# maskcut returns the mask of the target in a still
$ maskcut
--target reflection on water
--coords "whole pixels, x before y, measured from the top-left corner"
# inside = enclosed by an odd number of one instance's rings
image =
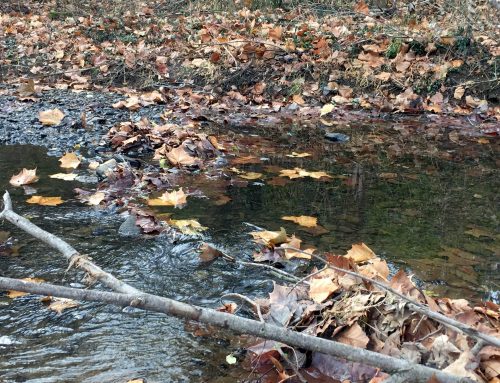
[[[265,173],[265,181],[250,182],[247,186],[208,182],[201,176],[187,176],[183,181],[190,191],[201,190],[211,198],[189,198],[186,209],[158,209],[173,212],[175,218],[194,218],[209,229],[204,239],[222,247],[232,255],[251,258],[253,246],[248,237],[249,223],[268,229],[283,227],[317,249],[343,254],[355,242],[363,241],[395,267],[403,267],[415,273],[425,289],[453,297],[498,299],[498,257],[499,245],[497,207],[498,175],[484,155],[477,161],[445,161],[433,157],[386,159],[367,161],[340,160],[341,146],[326,144],[307,149],[314,154],[312,159],[291,158],[284,156],[294,148],[286,140],[273,150],[259,142],[253,150],[266,159],[260,164],[239,165],[240,168]],[[227,339],[197,337],[186,331],[184,322],[160,315],[91,303],[85,303],[60,315],[45,309],[36,297],[27,296],[12,301],[0,295],[0,372],[2,382],[124,382],[135,377],[145,377],[151,382],[212,382],[234,381],[239,372],[224,366],[225,356],[233,350]],[[114,212],[90,208],[73,200],[73,187],[82,187],[79,183],[49,179],[47,175],[59,172],[57,159],[46,156],[44,149],[33,147],[2,147],[0,151],[0,186],[11,190],[16,210],[44,228],[64,238],[106,270],[144,290],[184,301],[212,307],[220,305],[219,297],[230,291],[256,297],[270,292],[272,275],[223,263],[218,261],[208,268],[201,268],[195,250],[201,239],[186,239],[172,244],[165,236],[138,239],[118,237],[117,231],[122,219]],[[0,275],[15,277],[37,276],[56,284],[80,286],[83,275],[73,270],[66,272],[67,263],[54,252],[4,222],[0,229],[10,231],[21,247],[17,256],[0,254]],[[59,195],[68,202],[57,207],[43,207],[26,204],[23,191],[8,186],[9,177],[23,167],[32,168],[36,166],[41,180],[33,185],[41,195]],[[277,168],[301,167],[310,170],[324,170],[335,177],[329,182],[304,179],[293,180],[283,186],[270,186],[268,182],[277,175]],[[292,223],[279,219],[286,215],[314,215],[328,232],[321,235],[304,231]],[[232,199],[221,206],[213,202],[223,193]]]

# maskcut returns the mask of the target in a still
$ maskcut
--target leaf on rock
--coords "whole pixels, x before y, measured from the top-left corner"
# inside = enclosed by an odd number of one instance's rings
[[[179,220],[169,219],[168,223],[178,228],[183,234],[190,235],[196,235],[209,228],[202,226],[198,221],[191,219],[187,219]]]
[[[12,176],[9,182],[12,185],[17,187],[20,186],[34,183],[38,181],[39,179],[36,175],[36,168],[34,169],[28,169],[24,168],[21,172],[16,175]]]
[[[62,197],[55,196],[57,197],[46,197],[35,195],[29,199],[25,202],[32,204],[36,204],[44,206],[56,206],[63,203],[64,201],[60,198]]]
[[[13,290],[9,290],[7,293],[7,296],[12,299],[24,296],[29,295],[29,293],[18,291]],[[23,281],[35,283],[39,283],[44,282],[44,280],[40,278],[22,278],[21,280]]]
[[[169,152],[166,155],[168,159],[173,165],[178,166],[190,166],[198,164],[198,159],[188,154],[185,149],[181,146],[180,146],[173,149]]]
[[[376,254],[365,244],[363,243],[359,243],[357,244],[353,244],[350,250],[347,252],[346,257],[351,259],[356,263],[361,263],[371,259],[376,258]]]
[[[75,155],[77,154],[70,152],[72,153],[67,153],[59,159],[62,168],[69,168],[76,169],[79,165],[81,163],[80,159]]]
[[[187,197],[182,188],[178,189],[180,190],[175,190],[171,192],[164,192],[159,198],[153,199],[148,199],[148,206],[168,206],[181,207],[187,203]]]
[[[291,221],[301,226],[308,227],[313,227],[317,226],[317,219],[316,217],[308,216],[283,216],[282,219],[285,220]]]
[[[62,180],[71,181],[75,180],[75,179],[78,175],[75,173],[57,173],[55,174],[49,176],[49,177],[54,179],[58,179]]]
[[[336,341],[353,346],[353,347],[366,348],[369,341],[368,337],[359,325],[358,323],[354,323],[354,324],[350,326],[347,330],[342,331],[335,339]]]
[[[248,233],[253,236],[254,240],[258,243],[263,244],[267,246],[273,246],[281,244],[287,242],[287,236],[286,232],[284,228],[280,228],[280,231],[276,232],[277,231],[256,231]]]
[[[50,126],[55,126],[59,124],[65,116],[63,112],[56,108],[57,109],[53,109],[39,112],[39,120],[43,125]]]

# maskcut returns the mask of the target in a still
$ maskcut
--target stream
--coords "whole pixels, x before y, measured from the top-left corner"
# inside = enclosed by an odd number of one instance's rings
[[[479,148],[445,142],[448,157],[442,158],[431,148],[422,149],[408,139],[400,140],[401,129],[394,129],[394,124],[381,122],[375,126],[355,125],[334,128],[350,139],[347,143],[326,141],[322,131],[306,132],[295,125],[269,135],[261,129],[213,127],[214,134],[228,135],[244,143],[243,155],[250,153],[259,156],[260,162],[239,165],[243,170],[264,173],[263,179],[237,184],[209,181],[202,174],[186,175],[181,182],[189,191],[201,190],[206,198],[190,197],[184,210],[155,206],[156,212],[169,212],[177,219],[195,219],[208,228],[200,237],[186,237],[174,242],[166,236],[132,238],[119,236],[118,229],[124,218],[115,210],[86,206],[75,199],[73,189],[77,187],[91,188],[95,185],[51,179],[47,176],[61,171],[57,157],[47,155],[47,149],[40,146],[18,145],[0,147],[0,190],[8,189],[11,193],[15,210],[46,230],[63,238],[107,271],[135,286],[148,292],[207,307],[219,307],[224,293],[238,293],[254,298],[268,294],[276,277],[268,272],[229,264],[219,260],[209,266],[201,265],[196,250],[202,240],[211,243],[232,255],[251,261],[255,247],[248,233],[256,226],[271,230],[284,228],[318,250],[344,254],[353,243],[363,242],[389,263],[392,271],[404,267],[426,291],[453,298],[500,300],[498,213],[498,192],[500,188],[495,149],[488,144]],[[248,373],[226,363],[226,356],[238,348],[239,340],[231,334],[201,335],[181,321],[158,314],[85,302],[60,314],[47,310],[37,297],[28,295],[14,300],[0,294],[0,382],[13,382],[122,382],[141,377],[150,382],[232,382],[247,377]],[[81,273],[69,270],[64,259],[47,247],[5,222],[0,227],[16,240],[13,249],[0,251],[0,274],[9,278],[39,277],[51,283],[82,287]],[[66,202],[56,207],[29,205],[22,188],[13,188],[8,184],[9,178],[23,168],[36,168],[41,181],[32,185],[40,195],[61,196]],[[282,185],[267,182],[277,178],[276,168],[295,168],[325,171],[333,176],[329,183],[302,177]],[[324,233],[311,232],[280,218],[287,215],[314,215],[325,229]],[[312,154],[311,158],[292,158],[285,155],[298,150]],[[375,140],[387,131],[391,142],[387,147]],[[375,142],[373,147],[359,152],[361,140]],[[231,199],[225,204],[213,203],[223,193]],[[297,274],[308,272],[305,264],[293,269]],[[403,153],[395,153],[395,139]]]

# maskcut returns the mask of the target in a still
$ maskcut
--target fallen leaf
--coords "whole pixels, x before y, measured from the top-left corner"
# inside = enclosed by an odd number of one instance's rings
[[[454,98],[458,100],[462,99],[463,95],[465,94],[465,90],[464,87],[460,86],[456,88],[454,92]]]
[[[263,174],[262,173],[252,172],[248,172],[240,175],[240,177],[249,180],[253,180],[261,178]]]
[[[335,106],[336,105],[330,104],[326,104],[321,108],[320,115],[321,116],[323,116],[330,113],[334,110]]]
[[[87,203],[90,205],[95,206],[99,205],[104,199],[105,197],[106,196],[104,192],[97,192],[88,197]]]
[[[55,179],[59,179],[69,181],[73,181],[78,175],[74,173],[57,173],[52,175],[51,175],[48,177]]]
[[[364,0],[360,0],[359,2],[355,4],[354,9],[355,12],[361,13],[365,15],[369,15],[369,8],[367,4],[366,4]]]
[[[187,197],[182,188],[178,189],[180,190],[175,190],[171,192],[164,192],[159,198],[153,199],[148,199],[148,205],[153,206],[170,206],[179,207],[187,203]]]
[[[168,159],[173,165],[180,166],[189,166],[196,165],[198,162],[197,158],[190,156],[182,146],[173,149],[169,152],[166,155]]]
[[[353,244],[350,250],[347,252],[346,257],[352,259],[355,263],[359,263],[364,262],[371,259],[376,258],[375,254],[366,244],[362,243],[357,243],[359,244]]]
[[[341,332],[335,339],[336,341],[353,346],[353,347],[366,348],[369,341],[368,337],[359,325],[358,323],[355,323],[347,329]]]
[[[34,169],[28,169],[24,168],[21,172],[16,175],[12,176],[9,182],[11,185],[16,186],[20,186],[34,183],[38,181],[39,179],[36,175],[36,168]]]
[[[331,294],[337,291],[340,287],[339,283],[334,282],[330,276],[326,278],[314,278],[310,281],[309,292],[309,297],[317,303],[321,303],[325,301]]]
[[[254,240],[267,246],[272,246],[281,244],[287,242],[287,237],[286,232],[284,228],[280,228],[280,231],[276,232],[277,231],[260,231],[250,232],[249,234],[253,236]]]
[[[301,226],[308,227],[312,227],[317,226],[317,219],[316,217],[306,216],[283,216],[282,219],[285,220],[291,221]]]
[[[77,307],[80,304],[76,301],[71,299],[63,298],[49,297],[47,297],[42,299],[43,302],[48,303],[48,309],[49,309],[56,312],[60,314],[66,309]]]
[[[63,112],[56,108],[51,110],[41,111],[39,113],[39,120],[43,125],[50,126],[54,126],[60,124],[60,123],[64,117],[65,116]]]
[[[32,204],[36,204],[44,206],[56,206],[63,203],[64,201],[60,198],[62,197],[46,197],[35,195],[29,199],[25,202]]]
[[[283,177],[288,177],[291,179],[301,178],[306,177],[310,177],[315,179],[319,179],[323,177],[332,178],[332,177],[325,172],[324,171],[320,171],[310,172],[300,168],[296,168],[292,169],[285,169],[281,170],[279,175]]]
[[[203,243],[200,247],[200,260],[203,262],[211,262],[216,259],[224,255],[223,254],[223,253],[206,243]]]
[[[191,219],[178,220],[170,219],[168,223],[178,228],[183,234],[190,235],[196,235],[203,231],[207,229],[207,227],[202,226],[198,221]]]
[[[295,158],[302,158],[311,156],[311,154],[306,152],[302,153],[293,152],[290,154],[285,155],[288,157]]]
[[[76,155],[77,154],[70,152],[72,153],[67,153],[59,159],[62,168],[69,168],[76,169],[79,165],[81,161],[80,160]]]

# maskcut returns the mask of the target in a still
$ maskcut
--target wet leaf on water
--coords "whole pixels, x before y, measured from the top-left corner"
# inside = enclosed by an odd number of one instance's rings
[[[92,206],[96,206],[98,205],[105,199],[106,195],[104,192],[96,192],[88,197],[87,203]]]
[[[64,202],[61,198],[57,196],[53,197],[47,197],[35,195],[29,199],[25,202],[32,204],[36,204],[44,206],[56,206],[63,203]]]
[[[58,314],[62,314],[62,312],[66,309],[77,307],[80,304],[76,301],[71,299],[46,296],[40,300],[44,303],[48,305],[48,309],[57,312]]]
[[[55,174],[49,176],[49,177],[54,179],[58,179],[62,180],[71,181],[75,180],[75,178],[79,175],[75,173],[57,173]]]
[[[203,243],[199,248],[200,252],[200,260],[203,262],[211,262],[216,259],[223,256],[223,253],[220,251],[211,246],[207,243]]]
[[[291,181],[285,178],[281,177],[277,176],[279,177],[274,177],[266,181],[268,185],[277,186],[284,186],[291,182]]]
[[[311,156],[311,154],[309,153],[304,152],[302,153],[293,152],[290,154],[285,155],[288,157],[295,158],[303,158]]]
[[[65,116],[63,112],[56,108],[57,109],[53,109],[39,112],[39,120],[43,125],[50,126],[54,126],[60,124],[64,117]]]
[[[175,190],[171,192],[165,192],[158,198],[148,200],[148,206],[168,206],[181,207],[187,203],[187,196],[184,192],[182,188],[178,189],[180,190]]]
[[[13,290],[9,290],[7,293],[7,296],[12,299],[24,296],[29,295],[29,293],[18,291]],[[23,281],[35,283],[40,283],[44,282],[44,279],[40,278],[22,278],[21,280]]]
[[[62,163],[59,165],[63,168],[67,168],[76,169],[79,165],[81,162],[79,158],[77,157],[75,153],[72,152],[68,152],[70,153],[67,153],[58,160]]]
[[[252,172],[246,172],[248,173],[244,173],[238,176],[241,176],[239,177],[249,180],[253,180],[261,178],[263,175],[262,173]]]
[[[193,219],[185,219],[179,220],[169,219],[168,223],[178,228],[183,234],[190,235],[197,235],[203,231],[208,229],[209,228],[203,226],[197,221]]]
[[[12,176],[9,182],[12,185],[17,187],[20,186],[34,183],[38,181],[39,179],[36,175],[36,168],[34,169],[28,169],[24,168],[21,172],[16,175]]]
[[[285,220],[291,221],[301,226],[306,227],[313,227],[317,226],[317,219],[316,217],[308,216],[283,216],[282,219]]]
[[[267,246],[273,246],[281,244],[287,242],[287,236],[286,232],[284,228],[280,228],[280,231],[276,232],[277,231],[256,231],[248,233],[253,236],[254,240],[259,243],[263,244]]]
[[[285,169],[281,170],[280,175],[280,176],[284,177],[288,177],[291,179],[301,178],[306,177],[310,177],[315,179],[319,179],[323,177],[328,178],[333,178],[325,172],[323,171],[314,171],[310,172],[300,168],[295,168],[293,169]]]
[[[261,159],[254,156],[245,156],[243,157],[239,157],[231,160],[231,163],[236,165],[241,164],[257,164],[261,163]]]
[[[346,257],[351,259],[356,263],[361,263],[371,259],[376,258],[375,254],[366,244],[362,243],[358,243],[352,245],[351,249],[347,252]]]

